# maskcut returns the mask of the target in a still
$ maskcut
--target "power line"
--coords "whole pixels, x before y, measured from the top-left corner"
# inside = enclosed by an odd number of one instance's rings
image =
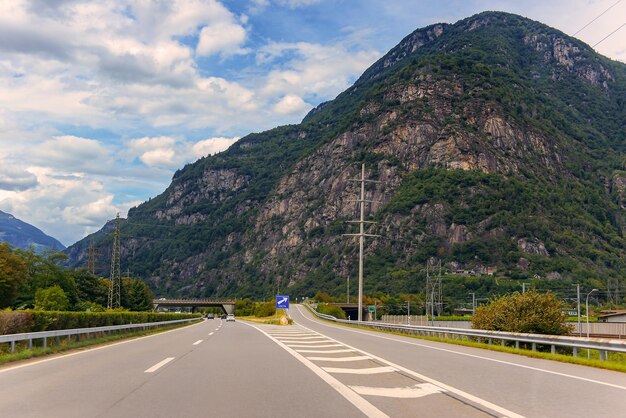
[[[618,0],[618,1],[605,10],[599,15],[595,18],[589,22],[573,34],[572,36],[574,36],[586,28],[595,21],[602,16],[612,8],[621,2],[623,0]]]
[[[613,31],[608,35],[596,43],[597,44],[592,45],[592,48],[594,48],[599,44],[611,36],[618,31],[623,27],[626,26],[626,22],[619,27]]]

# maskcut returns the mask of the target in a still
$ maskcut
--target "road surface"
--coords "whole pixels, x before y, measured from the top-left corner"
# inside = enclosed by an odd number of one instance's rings
[[[316,320],[301,306],[292,306],[291,311],[297,325],[281,327],[248,323],[211,320],[180,329],[46,360],[0,368],[0,417],[197,417],[220,416],[243,417],[476,417],[501,416],[554,417],[622,417],[626,408],[626,374],[414,339],[344,327]]]

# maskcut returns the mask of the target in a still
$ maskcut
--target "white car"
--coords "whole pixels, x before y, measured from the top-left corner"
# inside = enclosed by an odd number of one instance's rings
[[[235,322],[235,315],[233,314],[228,314],[226,318],[226,322],[233,321],[231,322]]]

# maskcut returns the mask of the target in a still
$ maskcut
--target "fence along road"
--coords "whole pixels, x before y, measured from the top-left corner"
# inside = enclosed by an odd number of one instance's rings
[[[525,357],[516,355],[428,341],[342,326],[316,319],[305,307],[296,306],[290,310],[295,321],[338,342],[359,349],[421,375],[507,409],[522,416],[535,417],[623,416],[626,405],[626,374],[581,366]]]

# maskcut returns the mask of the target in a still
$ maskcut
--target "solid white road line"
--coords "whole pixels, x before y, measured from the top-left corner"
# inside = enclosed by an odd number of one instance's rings
[[[329,353],[327,354],[342,353],[353,352],[356,350],[348,349],[339,349],[335,350],[295,350],[296,352],[301,353]]]
[[[346,374],[351,374],[366,375],[371,374],[390,373],[397,372],[396,368],[389,366],[381,366],[383,367],[363,368],[359,369],[347,368],[342,368],[322,367],[322,369],[329,373]]]
[[[145,373],[152,373],[154,372],[171,361],[174,360],[174,357],[168,357],[145,371]]]
[[[308,357],[306,358],[312,361],[317,361],[340,362],[345,362],[356,361],[368,360],[372,359],[368,356],[361,356],[339,357],[317,357],[313,356],[315,357]]]
[[[423,384],[418,384],[412,387],[388,388],[375,387],[353,386],[348,386],[361,395],[400,398],[417,398],[429,395],[443,392],[442,389],[429,383],[421,383]]]
[[[256,326],[249,324],[245,324],[256,329],[260,332],[264,334],[285,350],[304,365],[312,371],[368,417],[373,418],[390,418],[384,413],[345,385],[297,352],[265,332]]]
[[[384,339],[410,345],[417,346],[429,349],[446,352],[469,357],[527,369],[574,379],[594,383],[619,389],[626,390],[626,386],[623,386],[615,384],[563,373],[539,368],[492,358],[476,355],[438,347],[431,346],[410,341],[388,337],[375,332],[365,332],[344,327],[339,328],[346,331],[370,336],[375,338]],[[326,324],[309,318],[301,311],[298,305],[298,309],[305,319],[323,326],[337,329],[337,326],[328,325]]]
[[[203,342],[203,340],[199,340],[195,342],[194,341],[193,345],[198,345]]]

